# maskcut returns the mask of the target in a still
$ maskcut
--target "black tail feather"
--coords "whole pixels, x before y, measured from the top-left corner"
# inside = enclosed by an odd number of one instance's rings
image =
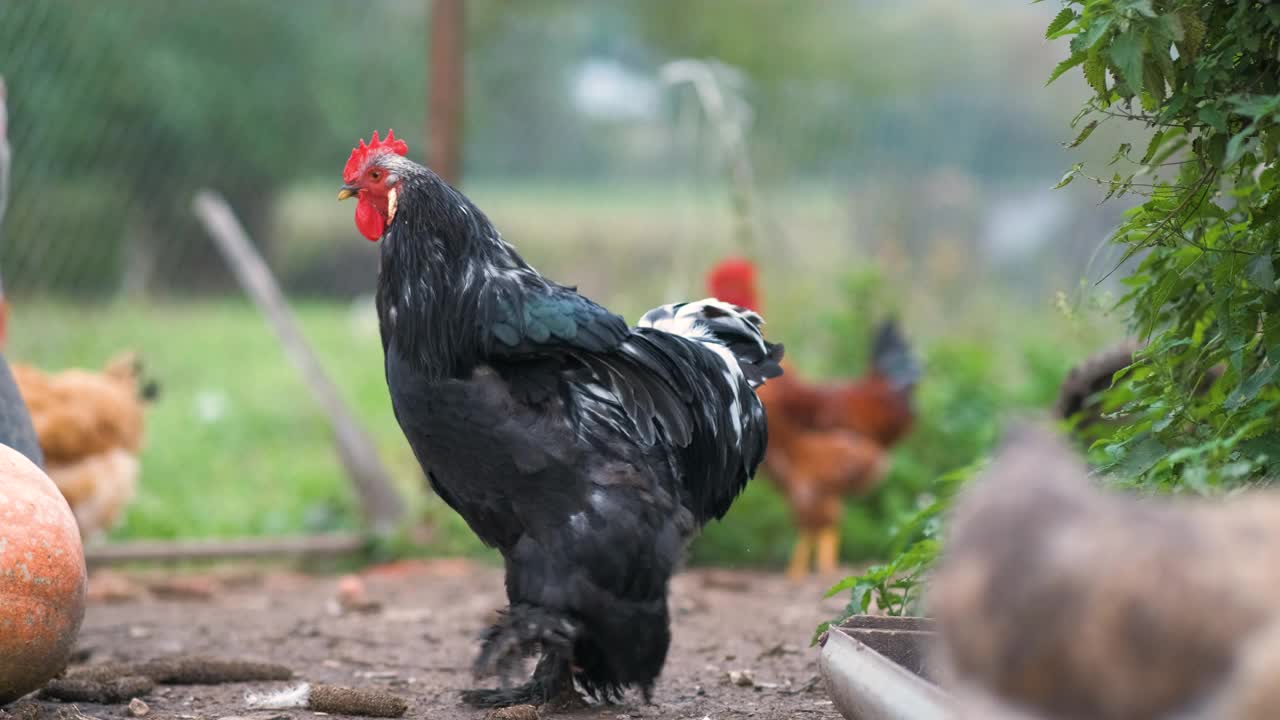
[[[876,372],[889,379],[898,390],[905,390],[914,387],[919,380],[921,373],[920,363],[902,333],[895,318],[891,317],[882,321],[875,333],[872,345],[871,363]]]
[[[1058,418],[1065,420],[1081,414],[1077,428],[1083,428],[1098,421],[1101,417],[1101,410],[1095,396],[1099,393],[1111,387],[1115,374],[1133,365],[1135,353],[1142,347],[1131,339],[1097,352],[1072,368],[1060,386],[1058,399],[1055,406],[1055,413]]]
[[[574,649],[575,679],[591,697],[602,702],[620,701],[627,687],[639,688],[647,702],[651,697],[654,684],[665,662],[670,641],[669,616],[665,597],[658,600],[635,602],[619,600],[611,604],[608,613],[602,612],[588,621],[591,632],[578,641]]]

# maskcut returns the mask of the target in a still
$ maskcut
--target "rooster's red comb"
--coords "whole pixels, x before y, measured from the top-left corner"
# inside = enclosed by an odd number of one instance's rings
[[[753,310],[759,311],[756,283],[756,269],[754,264],[746,258],[728,258],[718,263],[709,271],[706,281],[711,294],[721,300]]]
[[[728,258],[715,265],[708,274],[708,279],[711,284],[726,282],[742,284],[754,284],[756,272],[754,264],[745,258]]]
[[[393,130],[389,129],[385,140],[380,140],[378,131],[374,131],[368,144],[362,139],[357,147],[352,150],[343,172],[343,178],[345,183],[352,183],[357,180],[361,169],[369,157],[384,152],[393,152],[402,156],[407,154],[408,147],[405,141],[395,138]]]

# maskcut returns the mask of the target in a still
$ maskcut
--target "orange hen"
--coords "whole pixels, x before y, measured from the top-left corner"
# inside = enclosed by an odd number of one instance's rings
[[[140,381],[141,366],[135,354],[127,353],[114,358],[100,373],[75,368],[51,374],[16,362],[12,367],[14,378],[29,409],[49,476],[66,498],[86,540],[106,532],[118,522],[135,493],[144,428],[143,402],[156,396],[156,385]]]
[[[888,450],[908,432],[914,420],[912,393],[920,373],[919,365],[894,322],[889,319],[878,328],[872,343],[870,370],[858,379],[819,383],[804,381],[787,361],[783,361],[784,374],[756,390],[768,417],[769,442],[764,463],[769,475],[788,502],[799,536],[788,567],[788,575],[796,579],[807,575],[816,550],[816,570],[825,575],[837,569],[840,539],[839,528],[846,496],[867,494],[878,485],[888,464]],[[721,300],[760,311],[754,268],[747,260],[731,259],[718,264],[708,276],[709,291]]]

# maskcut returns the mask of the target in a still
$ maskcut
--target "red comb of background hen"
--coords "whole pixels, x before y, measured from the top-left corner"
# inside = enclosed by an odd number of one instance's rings
[[[708,288],[710,293],[720,300],[753,310],[760,311],[756,287],[756,269],[752,262],[744,258],[730,258],[722,261],[713,267],[707,277]]]
[[[368,145],[362,138],[358,147],[353,149],[345,166],[343,174],[344,183],[353,183],[358,179],[360,171],[369,157],[382,152],[393,152],[400,155],[407,155],[408,147],[405,141],[395,138],[393,129],[389,129],[385,140],[380,140],[378,131],[374,131]]]

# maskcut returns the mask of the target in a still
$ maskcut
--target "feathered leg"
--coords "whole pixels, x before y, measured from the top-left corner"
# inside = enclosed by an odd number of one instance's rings
[[[787,576],[793,580],[801,580],[809,574],[809,565],[813,547],[813,534],[805,529],[800,529],[787,570]]]
[[[571,663],[573,643],[579,631],[577,624],[561,614],[528,605],[517,605],[510,608],[501,620],[483,633],[481,650],[473,667],[476,677],[498,676],[504,686],[500,688],[466,690],[462,695],[463,702],[479,707],[499,707],[521,704],[540,705],[559,698],[573,690]],[[542,656],[530,680],[516,687],[506,688],[508,679],[517,672],[523,659],[540,651]]]
[[[816,567],[819,574],[824,575],[832,574],[837,570],[840,539],[838,525],[832,525],[819,531],[817,541]]]

